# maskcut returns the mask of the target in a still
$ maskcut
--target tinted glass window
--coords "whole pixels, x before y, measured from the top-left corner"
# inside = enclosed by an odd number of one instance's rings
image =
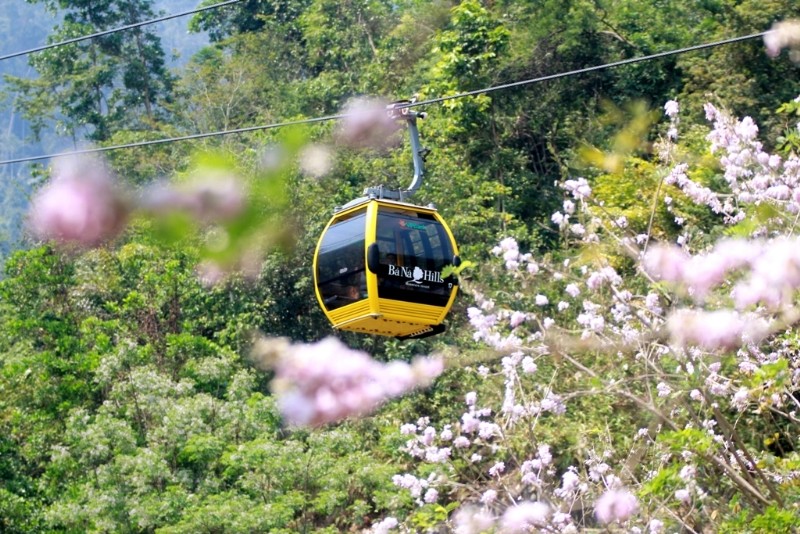
[[[442,279],[441,270],[453,261],[453,250],[447,234],[443,226],[431,214],[382,208],[378,215],[377,230],[377,242],[380,253],[380,266],[378,274],[378,297],[441,306],[447,305],[453,287],[452,280]]]
[[[355,302],[366,297],[365,256],[365,213],[363,209],[349,218],[335,222],[328,229],[321,240],[317,263],[317,282],[325,307],[330,310]]]

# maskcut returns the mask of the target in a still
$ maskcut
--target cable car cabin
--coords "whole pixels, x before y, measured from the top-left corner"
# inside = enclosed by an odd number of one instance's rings
[[[457,291],[457,279],[452,276],[444,278],[441,273],[445,266],[459,264],[457,247],[451,231],[436,210],[392,200],[364,198],[334,215],[320,238],[314,257],[314,273],[317,299],[334,328],[362,333],[407,338],[425,337],[444,331],[442,322],[453,304]]]

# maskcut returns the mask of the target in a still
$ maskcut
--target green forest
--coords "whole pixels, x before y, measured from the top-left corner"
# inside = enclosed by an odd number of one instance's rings
[[[0,248],[0,533],[291,533],[300,532],[445,533],[791,533],[800,531],[800,286],[800,17],[800,5],[791,0],[238,0],[206,0],[184,21],[187,32],[206,33],[211,41],[178,67],[152,26],[144,25],[28,54],[28,68],[4,75],[2,100],[29,125],[26,142],[47,154],[55,136],[79,150],[76,154],[26,161],[30,182],[11,184],[25,173],[4,171]],[[334,211],[376,186],[408,188],[416,169],[406,121],[386,113],[396,103],[415,114],[424,156],[424,181],[410,201],[436,211],[453,231],[461,262],[434,275],[458,283],[458,293],[438,336],[404,339],[332,328],[315,287],[315,249]],[[153,0],[26,0],[54,16],[46,41],[53,44],[163,16]],[[5,147],[4,158],[31,154],[22,147]]]

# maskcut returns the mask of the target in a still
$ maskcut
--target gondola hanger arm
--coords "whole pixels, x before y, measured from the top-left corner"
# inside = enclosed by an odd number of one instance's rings
[[[423,112],[418,112],[407,106],[413,104],[415,100],[401,100],[388,105],[387,112],[390,118],[399,121],[403,121],[407,125],[411,145],[414,171],[411,183],[407,189],[395,190],[389,189],[382,185],[368,188],[363,192],[365,196],[372,198],[406,201],[421,187],[424,177],[424,156],[429,151],[421,146],[417,124],[417,119],[424,119],[427,114]]]

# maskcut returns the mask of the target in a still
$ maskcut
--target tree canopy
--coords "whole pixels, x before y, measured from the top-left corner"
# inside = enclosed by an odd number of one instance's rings
[[[800,6],[787,0],[640,1],[248,0],[193,16],[186,28],[207,32],[212,41],[180,68],[169,69],[160,39],[146,27],[31,54],[31,75],[5,76],[10,105],[31,121],[31,139],[46,129],[102,148],[330,116],[352,108],[370,120],[330,120],[109,151],[103,157],[47,162],[19,195],[3,195],[3,235],[33,200],[24,247],[4,245],[0,297],[0,532],[474,532],[581,531],[792,532],[797,530],[797,351],[797,244],[793,235],[800,204],[798,181],[797,22],[790,22],[781,50],[767,52],[762,38],[491,92],[482,89],[766,30],[800,15]],[[334,208],[358,197],[366,186],[406,187],[414,171],[406,134],[386,136],[366,104],[444,99],[417,109],[427,174],[414,202],[435,205],[453,229],[467,266],[458,273],[462,291],[440,336],[407,341],[333,331],[317,304],[311,267],[315,245]],[[357,416],[306,427],[294,425],[286,410],[303,389],[323,408],[341,400],[360,364],[377,373],[414,374],[408,384],[431,386],[388,396]],[[153,0],[33,0],[58,16],[50,43],[155,17]],[[348,144],[347,128],[381,136],[370,146]],[[331,383],[307,377],[329,372]]]

